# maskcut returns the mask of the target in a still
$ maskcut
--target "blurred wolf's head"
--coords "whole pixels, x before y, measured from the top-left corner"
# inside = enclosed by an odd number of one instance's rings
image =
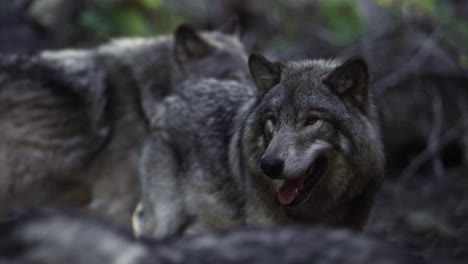
[[[243,81],[251,80],[247,64],[247,55],[241,42],[235,26],[226,27],[222,30],[207,31],[200,32],[187,25],[181,25],[176,30],[174,34],[172,71],[173,75],[173,83],[177,83],[192,76],[197,77],[212,78]]]

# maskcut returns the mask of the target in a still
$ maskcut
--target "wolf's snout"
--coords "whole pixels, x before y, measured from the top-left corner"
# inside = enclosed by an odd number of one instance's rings
[[[269,177],[274,179],[280,177],[281,174],[283,170],[284,165],[284,161],[282,159],[276,158],[265,157],[261,159],[261,163],[260,166],[264,174]]]

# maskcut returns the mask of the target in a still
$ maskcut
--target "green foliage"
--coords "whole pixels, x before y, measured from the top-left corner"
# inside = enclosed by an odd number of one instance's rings
[[[187,15],[179,13],[173,10],[171,10],[167,4],[162,4],[159,8],[155,9],[152,14],[151,25],[153,34],[167,34],[173,32],[176,28],[176,27],[185,22],[190,21]]]
[[[458,60],[461,66],[468,68],[468,46],[463,44],[468,40],[468,21],[465,19],[460,19],[455,16],[453,7],[451,1],[441,0],[376,0],[377,4],[384,6],[391,7],[401,11],[403,17],[424,17],[432,22],[433,25],[442,33],[444,41],[454,48],[455,46],[458,53]]]
[[[144,8],[149,9],[154,9],[159,7],[163,4],[162,1],[163,0],[139,0],[139,2]]]
[[[437,0],[375,0],[376,3],[381,6],[386,7],[396,7],[406,12],[428,13],[432,13],[436,11],[436,7],[439,1]]]
[[[126,9],[118,9],[113,13],[112,18],[112,22],[119,30],[118,34],[127,35],[149,35],[151,32],[150,26],[145,19],[145,18],[138,9],[134,8],[128,8]]]
[[[78,24],[77,26],[82,28],[86,32],[90,34],[89,38],[100,40],[103,39],[112,34],[112,29],[100,15],[95,12],[89,10],[85,10],[80,16],[78,20]]]
[[[145,36],[163,34],[173,31],[179,24],[187,20],[184,15],[180,15],[175,11],[170,9],[167,3],[162,0],[136,0],[132,1],[126,0],[85,0],[82,9],[77,18],[77,23],[68,28],[62,32],[60,39],[69,41],[78,38],[84,43],[92,43],[101,42],[116,36]]]
[[[335,33],[335,36],[339,44],[344,45],[349,43],[356,39],[362,32],[364,28],[359,12],[356,1],[348,0],[319,0],[319,6],[325,23],[330,30]]]
[[[174,4],[173,0],[82,0],[75,18],[71,19],[72,23],[56,27],[58,40],[65,46],[80,44],[92,44],[102,42],[112,37],[121,36],[146,36],[171,33],[180,24],[187,21],[206,19],[208,14],[200,11],[210,9],[210,1],[194,1],[192,5],[198,5],[197,13],[190,8]],[[269,10],[262,10],[274,23],[276,33],[271,38],[271,46],[281,50],[289,50],[304,43],[308,37],[314,35],[314,30],[326,28],[326,31],[320,31],[335,48],[342,48],[356,40],[365,33],[366,27],[356,0],[296,0],[292,1],[274,0],[264,0],[262,6]],[[444,38],[449,44],[456,47],[461,51],[459,60],[464,65],[468,65],[468,46],[460,43],[465,43],[468,38],[468,22],[454,16],[453,2],[446,0],[372,0],[386,11],[391,10],[404,20],[415,17],[428,19],[438,27]],[[37,0],[36,12],[42,13],[40,22],[44,25],[53,24],[54,17],[48,16],[49,12],[58,3],[67,0]],[[264,21],[259,21],[255,25],[260,25]]]

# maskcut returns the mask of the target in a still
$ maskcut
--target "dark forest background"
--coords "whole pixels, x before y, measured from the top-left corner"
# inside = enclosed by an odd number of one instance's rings
[[[39,0],[0,0],[0,53],[34,53],[44,49],[91,47],[119,36],[154,36],[172,33],[180,23],[189,23],[203,29],[213,29],[234,15],[241,23],[243,43],[248,51],[260,51],[271,59],[363,56],[368,61],[372,78],[372,88],[379,107],[387,157],[387,179],[376,206],[374,217],[366,233],[404,249],[409,249],[417,256],[435,263],[465,263],[468,259],[468,129],[468,0],[319,0],[315,1],[247,0]]]

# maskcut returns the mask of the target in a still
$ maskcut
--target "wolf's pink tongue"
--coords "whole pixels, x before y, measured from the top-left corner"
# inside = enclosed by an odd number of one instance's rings
[[[291,204],[295,199],[298,195],[295,190],[297,189],[299,192],[304,186],[305,177],[304,177],[294,180],[289,180],[285,181],[283,185],[278,189],[278,199],[281,204],[286,205]]]

